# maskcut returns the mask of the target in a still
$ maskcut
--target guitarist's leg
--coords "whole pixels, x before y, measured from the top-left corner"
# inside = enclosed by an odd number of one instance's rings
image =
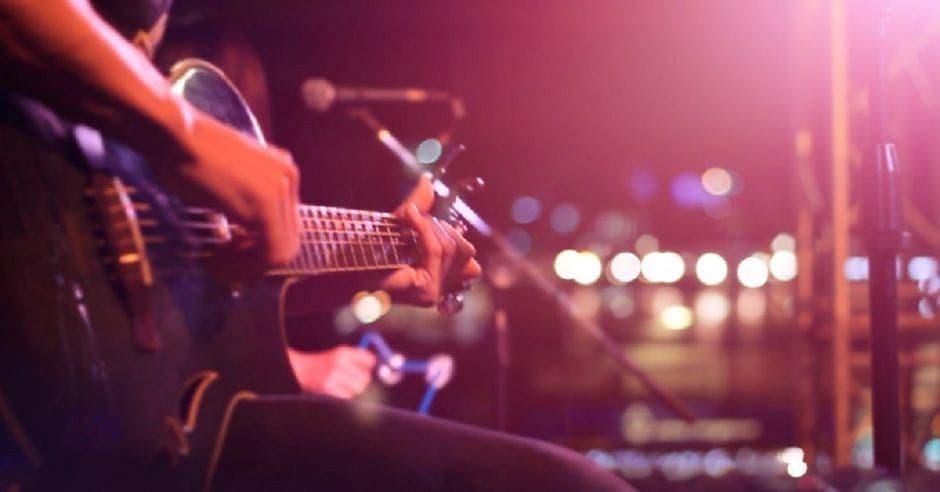
[[[246,489],[295,488],[299,490],[331,490],[550,491],[597,491],[632,490],[624,481],[594,465],[576,453],[547,443],[379,406],[353,403],[329,398],[274,396],[239,402],[231,419],[212,485],[217,490]]]

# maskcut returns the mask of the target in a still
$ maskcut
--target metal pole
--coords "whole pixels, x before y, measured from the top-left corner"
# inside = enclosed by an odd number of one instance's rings
[[[869,289],[871,344],[871,373],[874,462],[895,477],[899,477],[902,469],[898,344],[897,255],[907,241],[906,233],[902,231],[899,179],[900,169],[895,147],[888,140],[887,130],[886,57],[888,41],[887,30],[889,9],[887,1],[878,1],[872,17],[873,49],[876,54],[870,73],[871,141],[876,143],[874,158],[867,161],[865,168],[865,204],[869,259]]]

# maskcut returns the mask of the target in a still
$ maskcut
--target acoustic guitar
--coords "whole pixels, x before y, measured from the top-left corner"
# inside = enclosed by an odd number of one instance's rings
[[[413,262],[420,254],[415,234],[389,213],[300,204],[301,247],[296,259],[237,289],[208,272],[204,263],[244,231],[219,211],[188,205],[160,189],[140,155],[86,127],[74,126],[74,140],[87,165],[78,165],[66,159],[15,170],[11,193],[31,187],[19,206],[39,211],[21,220],[22,234],[5,246],[10,261],[1,264],[4,283],[3,319],[8,323],[2,355],[5,415],[20,450],[34,464],[70,462],[76,470],[93,470],[105,463],[122,463],[137,471],[174,466],[190,469],[176,475],[192,479],[183,487],[198,488],[213,451],[221,445],[219,431],[233,402],[260,393],[299,393],[287,356],[282,328],[284,296],[294,279],[325,273],[391,269]],[[253,115],[238,92],[219,70],[204,61],[188,60],[177,65],[171,72],[172,89],[204,112],[261,142],[265,142]]]

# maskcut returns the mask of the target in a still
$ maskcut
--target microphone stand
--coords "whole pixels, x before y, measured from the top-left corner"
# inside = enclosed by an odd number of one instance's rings
[[[562,290],[532,262],[520,254],[511,244],[501,232],[492,227],[478,214],[458,196],[451,196],[455,193],[436,176],[432,181],[433,188],[438,195],[452,201],[453,210],[472,228],[491,241],[499,252],[549,298],[553,300],[568,316],[575,326],[589,334],[620,367],[637,378],[647,391],[677,415],[690,423],[695,422],[695,416],[677,397],[656,383],[648,373],[643,370],[625,354],[621,346],[606,333],[600,325],[586,316],[569,295]],[[375,133],[378,140],[401,161],[409,173],[417,176],[426,172],[414,154],[403,145],[368,109],[362,108],[348,111],[348,116],[362,122]],[[499,328],[505,331],[505,326]]]
[[[872,14],[873,47],[876,54],[870,75],[871,89],[871,139],[875,142],[874,157],[867,162],[864,177],[868,187],[864,200],[867,226],[867,247],[869,255],[869,300],[870,308],[872,415],[874,458],[875,465],[885,469],[892,477],[899,478],[903,467],[899,392],[898,333],[897,257],[900,251],[907,249],[910,241],[910,234],[903,231],[899,183],[900,168],[895,145],[888,140],[887,129],[886,61],[888,39],[889,1],[880,0],[874,3],[877,11]]]

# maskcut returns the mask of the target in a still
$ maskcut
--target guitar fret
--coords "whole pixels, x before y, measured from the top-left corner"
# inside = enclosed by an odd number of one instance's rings
[[[406,260],[406,251],[415,246],[414,233],[406,234],[396,217],[386,213],[331,207],[303,205],[298,208],[300,223],[300,246],[297,257],[270,273],[279,275],[312,274],[327,272],[360,271],[389,268],[404,264]]]

